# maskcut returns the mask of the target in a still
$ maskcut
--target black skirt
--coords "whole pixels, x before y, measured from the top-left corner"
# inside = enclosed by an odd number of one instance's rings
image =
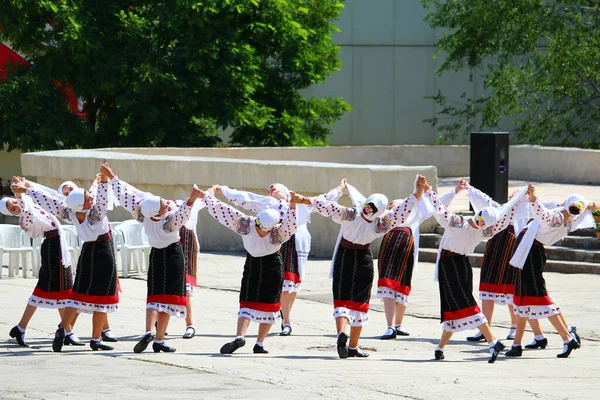
[[[193,230],[187,229],[184,225],[180,229],[180,245],[181,243],[184,259],[184,267],[187,283],[193,286],[197,286],[197,269],[198,247],[195,234]]]
[[[414,239],[410,228],[395,228],[386,234],[383,239],[380,249],[378,261],[378,270],[379,274],[378,287],[386,287],[395,291],[408,295],[410,294],[412,277],[414,264]]]
[[[181,245],[177,242],[171,244],[165,248],[159,249],[153,247],[150,252],[147,285],[147,303],[156,303],[165,305],[180,306],[187,306],[186,289],[186,281],[184,263],[184,257]],[[174,315],[180,314],[176,310],[158,309]]]
[[[543,306],[552,305],[553,303],[547,292],[543,271],[547,260],[544,246],[536,240],[533,244],[530,250],[522,270],[514,267],[516,276],[515,283],[515,295],[513,301],[515,306]],[[522,239],[524,232],[518,237],[517,246]]]
[[[336,256],[334,262],[332,287],[334,303],[334,308],[342,307],[359,312],[368,312],[371,292],[374,276],[373,256],[369,245],[361,245],[350,242],[342,238],[342,240],[336,252]]]
[[[468,259],[465,255],[457,254],[442,249],[438,268],[441,314],[441,322],[445,322],[448,330],[457,331],[475,328],[485,321],[477,320],[477,315],[481,313],[473,294],[473,272]],[[460,327],[455,321],[460,321]]]
[[[30,299],[29,304],[39,307],[46,308],[62,308],[67,300],[72,296],[73,280],[70,267],[62,265],[60,237],[57,230],[45,232],[45,238],[41,245],[41,265],[38,275],[38,281]]]
[[[72,295],[69,304],[86,311],[94,311],[109,312],[118,309],[119,296],[117,290],[117,270],[113,244],[110,232],[98,237],[96,241],[84,243],[79,257]]]
[[[509,262],[514,252],[516,240],[513,226],[509,227],[498,233],[491,239],[487,243],[481,267],[479,291],[486,293],[485,299],[496,300],[494,295],[514,295],[515,291],[515,268],[510,265]]]
[[[283,243],[279,251],[282,259],[284,276],[283,279],[291,281],[295,283],[301,283],[301,282],[298,264],[298,255],[296,251],[295,235],[292,235],[289,240]]]
[[[241,284],[239,300],[240,304],[240,308],[248,308],[254,310],[265,312],[278,312],[280,309],[280,302],[283,280],[283,272],[281,256],[278,251],[272,254],[260,257],[254,257],[247,253]]]

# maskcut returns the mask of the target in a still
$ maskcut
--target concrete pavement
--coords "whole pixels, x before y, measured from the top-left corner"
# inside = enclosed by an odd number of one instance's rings
[[[557,359],[556,354],[562,351],[561,341],[548,322],[542,322],[548,332],[549,346],[546,350],[526,351],[521,359],[507,359],[502,355],[494,365],[487,364],[488,345],[465,342],[469,331],[456,334],[445,352],[446,361],[432,361],[435,345],[441,333],[437,285],[433,280],[433,263],[422,263],[414,274],[411,300],[403,326],[412,336],[389,341],[378,340],[386,327],[382,303],[373,296],[370,323],[364,328],[361,348],[371,353],[370,358],[339,360],[335,348],[335,329],[332,314],[328,260],[310,260],[308,273],[293,310],[294,330],[291,337],[277,337],[278,325],[266,341],[267,355],[252,355],[257,325],[251,325],[246,346],[230,356],[219,355],[219,348],[235,334],[238,292],[244,259],[242,255],[202,253],[199,262],[199,288],[193,302],[197,334],[193,340],[180,339],[186,324],[181,320],[170,320],[168,341],[179,350],[173,354],[133,353],[133,347],[143,332],[146,282],[140,279],[121,279],[123,291],[119,312],[110,316],[111,327],[121,339],[111,352],[93,352],[88,348],[65,348],[61,354],[52,353],[51,342],[59,319],[56,310],[38,310],[26,333],[32,348],[20,348],[8,335],[9,329],[18,322],[36,279],[4,278],[0,281],[0,348],[0,399],[40,399],[77,398],[94,399],[122,398],[169,399],[248,399],[252,398],[277,399],[349,398],[448,399],[471,398],[506,399],[596,399],[598,390],[600,325],[597,303],[598,275],[567,275],[550,273],[546,275],[548,288],[564,310],[570,324],[577,325],[584,345],[567,359]],[[496,310],[493,326],[498,338],[506,337],[509,322],[507,310],[503,307]],[[91,317],[82,314],[76,326],[76,334],[87,341],[91,332]],[[527,332],[525,340],[529,341],[533,335]],[[476,282],[480,270],[474,269]]]

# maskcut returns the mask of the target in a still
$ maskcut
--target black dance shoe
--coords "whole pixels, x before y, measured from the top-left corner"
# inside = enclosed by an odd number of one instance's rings
[[[410,333],[401,329],[394,328],[396,329],[393,330],[395,330],[397,335],[400,336],[410,336]]]
[[[510,357],[521,357],[523,353],[523,348],[520,344],[519,346],[512,346],[511,349],[506,352],[505,351],[505,356]]]
[[[20,346],[26,347],[30,347],[25,343],[24,339],[25,333],[20,331],[17,326],[14,326],[9,333],[10,337],[14,338]]]
[[[150,343],[151,342],[155,339],[155,334],[151,332],[145,334],[143,338],[134,346],[134,352],[136,353],[140,353],[144,351]]]
[[[479,332],[479,333],[473,336],[467,337],[467,341],[475,342],[484,341],[486,340],[484,335],[483,334]]]
[[[548,343],[547,338],[545,338],[540,340],[534,339],[534,342],[529,344],[524,347],[527,349],[537,349],[539,348],[544,349],[546,348]]]
[[[577,333],[577,328],[574,326],[570,326],[568,330],[575,338],[577,342],[581,345],[581,340],[578,334]]]
[[[501,351],[505,350],[505,345],[499,341],[497,341],[497,342],[494,346],[490,348],[491,352],[489,360],[488,358],[488,363],[494,363],[496,360]]]
[[[222,354],[231,354],[234,352],[238,349],[244,346],[246,343],[244,338],[237,338],[233,341],[227,343],[221,347],[220,352]]]
[[[289,325],[284,325],[281,332],[280,332],[279,336],[290,336],[292,331],[292,327]]]
[[[574,339],[571,339],[567,346],[567,350],[563,353],[557,354],[557,357],[560,358],[565,358],[569,357],[569,356],[572,351],[577,349],[580,348],[580,344]]]
[[[441,360],[445,359],[445,358],[444,354],[442,350],[435,350],[434,355],[435,356],[435,360]]]
[[[66,335],[64,339],[64,345],[83,346],[85,345],[85,343],[77,338],[76,335],[74,339],[74,334],[68,334],[70,335]]]
[[[54,352],[61,352],[65,337],[65,331],[63,328],[59,328],[55,333],[55,337],[53,341],[52,348]]]
[[[385,334],[380,337],[381,340],[386,340],[395,339],[397,336],[397,332],[395,328],[389,328],[388,327],[388,331],[391,329],[393,333],[389,334]]]
[[[194,327],[192,326],[187,326],[184,335],[181,337],[184,339],[190,339],[194,337],[196,332]]]
[[[369,357],[369,354],[365,352],[360,351],[360,349],[356,348],[358,349],[348,349],[348,357],[355,357],[364,358]]]
[[[264,349],[264,347],[257,345],[259,344],[254,344],[256,345],[253,348],[253,353],[258,354],[266,354],[270,353],[268,351]]]
[[[348,338],[347,333],[343,332],[341,333],[340,333],[337,339],[337,350],[339,357],[343,359],[348,358],[349,352],[347,345]]]
[[[90,340],[90,348],[95,351],[100,350],[106,350],[106,351],[110,350],[114,350],[114,347],[111,346],[106,344],[101,341]]]
[[[101,337],[103,342],[118,342],[118,340],[116,337],[110,336],[110,337],[106,335],[105,331],[101,332]]]
[[[153,350],[155,353],[164,352],[171,353],[176,351],[176,348],[170,346],[163,342],[164,343],[158,343],[154,342],[152,348],[153,346]]]

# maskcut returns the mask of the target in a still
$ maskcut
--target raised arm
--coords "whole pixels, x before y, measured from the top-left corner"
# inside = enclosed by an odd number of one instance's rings
[[[339,223],[346,220],[350,221],[355,219],[357,215],[357,211],[353,208],[349,208],[341,205],[338,202],[326,200],[324,196],[320,196],[316,197],[307,198],[313,208],[313,210],[326,217],[332,217],[333,221]]]
[[[173,232],[180,229],[187,222],[191,215],[193,206],[188,205],[188,202],[184,201],[178,206],[176,211],[171,215],[165,217],[162,227],[165,232]]]
[[[441,202],[437,193],[430,188],[430,189],[424,192],[423,196],[429,199],[433,208],[433,215],[440,224],[445,228],[450,228],[455,227],[462,228],[466,222],[465,221],[464,217],[453,213]]]
[[[62,200],[52,196],[47,192],[37,189],[31,186],[26,193],[33,201],[36,204],[45,210],[58,218],[65,220],[70,222],[72,215],[72,211],[66,206]]]
[[[203,199],[206,205],[206,208],[210,215],[220,223],[228,228],[241,235],[248,235],[254,227],[253,224],[254,219],[240,212],[234,208],[214,197],[213,193],[209,189],[205,194]]]
[[[530,203],[530,209],[532,217],[542,225],[553,227],[557,227],[561,226],[564,222],[565,215],[560,211],[553,211],[545,207],[543,203],[538,199],[536,198],[534,202]]]
[[[119,205],[124,208],[128,211],[137,219],[139,214],[140,205],[143,200],[143,198],[138,195],[131,185],[121,180],[116,176],[109,181],[117,198]]]
[[[295,208],[289,207],[281,225],[277,228],[272,230],[270,235],[270,239],[271,243],[275,244],[279,244],[283,243],[289,239],[296,232],[297,228],[297,220]]]
[[[499,208],[500,204],[491,199],[488,195],[473,187],[470,187],[468,191],[468,197],[470,202],[475,210],[479,210],[486,207],[490,207]]]
[[[233,189],[226,186],[219,186],[218,189],[226,198],[234,204],[245,209],[255,212],[260,212],[270,208],[277,208],[280,204],[280,200],[270,196],[260,195],[250,192]]]

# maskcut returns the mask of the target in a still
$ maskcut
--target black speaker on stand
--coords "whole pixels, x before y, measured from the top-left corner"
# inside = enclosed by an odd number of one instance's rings
[[[509,144],[509,134],[506,132],[473,132],[471,136],[470,159],[470,184],[490,196],[492,199],[501,204],[506,202],[508,198]]]

